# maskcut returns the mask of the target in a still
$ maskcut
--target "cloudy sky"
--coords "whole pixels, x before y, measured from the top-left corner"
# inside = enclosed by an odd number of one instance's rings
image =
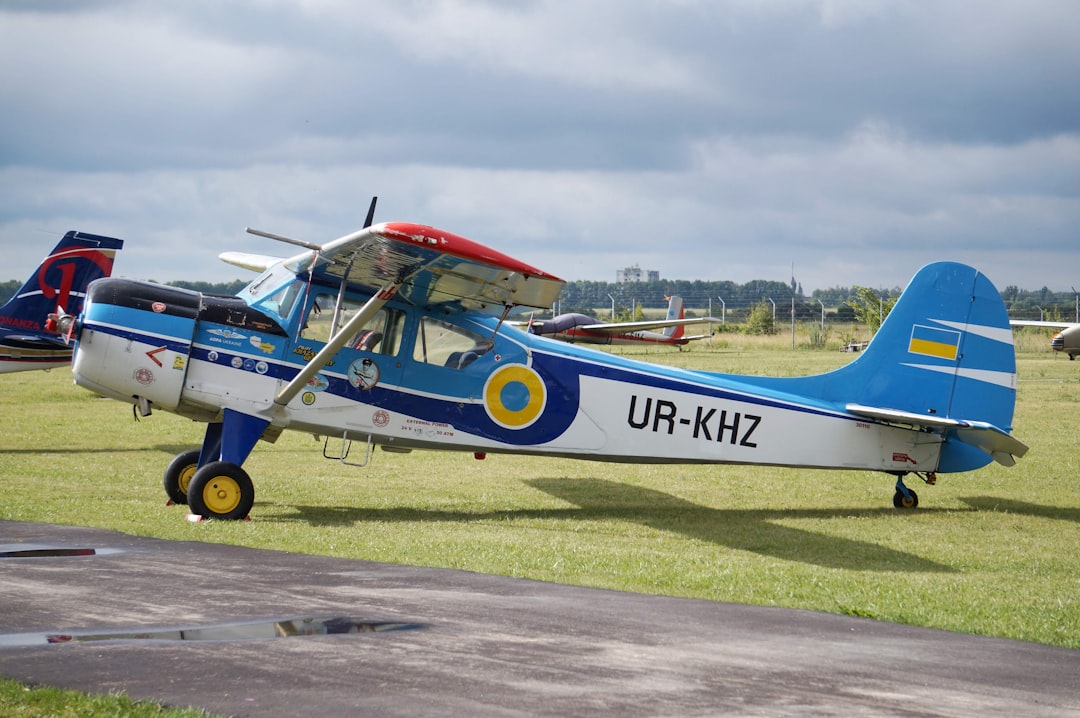
[[[921,264],[941,258],[965,261],[984,271],[1000,287],[1080,289],[1080,3],[1075,0],[408,0],[50,0],[0,2],[0,239],[5,279],[23,278],[64,230],[79,229],[126,239],[115,274],[136,278],[229,280],[246,274],[216,259],[221,250],[290,254],[289,248],[243,233],[246,225],[319,243],[359,228],[371,196],[380,195],[377,219],[417,221],[465,235],[567,279],[614,280],[616,269],[636,264],[674,279],[788,280],[793,272],[806,291],[836,286],[902,287]]]

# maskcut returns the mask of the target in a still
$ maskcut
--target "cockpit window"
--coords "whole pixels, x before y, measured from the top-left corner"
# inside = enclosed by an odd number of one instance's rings
[[[286,324],[298,298],[302,296],[306,284],[291,270],[279,265],[263,274],[246,288],[243,294],[249,304],[278,319],[282,324]]]
[[[414,360],[459,369],[464,368],[491,350],[493,343],[490,339],[455,325],[426,316],[421,318],[417,336],[414,346]]]

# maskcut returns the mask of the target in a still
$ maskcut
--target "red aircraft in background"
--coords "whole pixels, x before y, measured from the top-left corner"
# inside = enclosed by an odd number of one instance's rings
[[[532,320],[526,323],[516,323],[534,334],[572,343],[615,345],[660,344],[682,346],[694,340],[710,337],[709,333],[689,335],[684,331],[686,326],[721,321],[710,317],[686,319],[682,297],[672,295],[669,299],[669,305],[666,318],[661,320],[605,323],[580,313],[568,313],[559,315],[549,320]]]

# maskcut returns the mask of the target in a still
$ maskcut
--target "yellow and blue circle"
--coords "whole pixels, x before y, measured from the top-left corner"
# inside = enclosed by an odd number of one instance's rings
[[[507,429],[521,429],[529,426],[535,422],[543,412],[546,402],[546,389],[542,379],[536,371],[529,367],[517,364],[511,364],[502,367],[490,375],[484,387],[483,395],[485,408],[489,417],[497,424]]]

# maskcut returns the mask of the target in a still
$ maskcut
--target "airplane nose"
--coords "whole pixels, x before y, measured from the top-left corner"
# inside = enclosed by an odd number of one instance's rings
[[[1063,333],[1056,333],[1051,339],[1050,344],[1052,349],[1056,351],[1060,351],[1064,349],[1064,338]]]

